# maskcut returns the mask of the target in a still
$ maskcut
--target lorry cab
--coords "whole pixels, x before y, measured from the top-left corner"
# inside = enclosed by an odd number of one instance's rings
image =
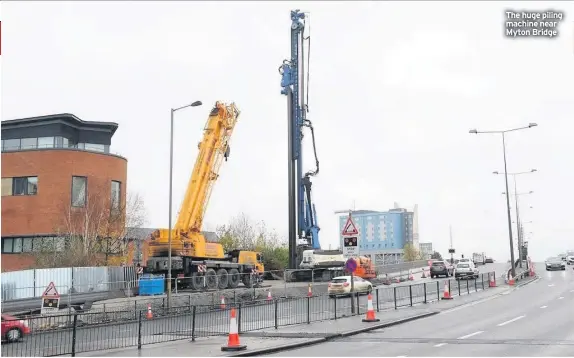
[[[253,265],[257,271],[262,274],[264,271],[263,257],[262,257],[261,253],[252,251],[238,250],[233,250],[228,253],[232,258],[232,262],[236,263],[241,264]]]

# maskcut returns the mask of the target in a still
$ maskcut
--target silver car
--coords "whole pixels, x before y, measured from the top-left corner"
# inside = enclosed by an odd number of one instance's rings
[[[556,270],[566,270],[566,263],[559,257],[552,257],[548,259],[547,259],[545,263],[546,269],[547,271]]]
[[[469,262],[458,263],[455,269],[455,278],[463,278],[461,277],[470,278],[478,278],[479,276],[479,271],[475,266],[473,263]]]

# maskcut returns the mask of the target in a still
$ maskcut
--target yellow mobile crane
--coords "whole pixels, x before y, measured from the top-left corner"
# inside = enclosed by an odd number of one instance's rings
[[[196,161],[177,220],[172,232],[172,276],[177,277],[178,284],[195,289],[207,288],[214,289],[236,288],[241,280],[246,287],[252,287],[264,270],[260,253],[235,249],[225,254],[222,244],[208,242],[201,231],[204,215],[213,186],[218,177],[218,172],[223,160],[228,158],[230,151],[229,142],[240,113],[234,103],[228,104],[216,102],[205,125],[203,139],[198,145],[199,151]],[[169,240],[169,229],[157,229],[152,235],[149,245],[149,258],[147,262],[146,272],[158,274],[166,274],[168,270]]]

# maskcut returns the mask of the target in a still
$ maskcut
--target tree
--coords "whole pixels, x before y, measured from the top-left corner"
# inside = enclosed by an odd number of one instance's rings
[[[442,257],[440,253],[436,251],[434,251],[431,255],[431,259],[436,260],[442,260]]]
[[[408,262],[413,261],[420,260],[421,256],[417,248],[412,244],[408,243],[404,245],[403,250],[403,254],[404,260]]]
[[[113,264],[118,265],[125,262],[129,249],[130,230],[145,225],[147,216],[144,202],[139,194],[130,192],[116,204],[112,205],[109,184],[96,187],[89,187],[88,194],[84,199],[81,207],[76,207],[69,203],[61,206],[62,218],[55,228],[57,238],[44,238],[36,253],[36,263],[38,267],[66,267],[93,266]]]

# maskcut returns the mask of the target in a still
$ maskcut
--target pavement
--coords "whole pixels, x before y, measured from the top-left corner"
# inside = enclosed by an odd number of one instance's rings
[[[465,305],[442,310],[439,314],[420,320],[352,336],[339,338],[316,345],[265,355],[270,356],[386,356],[390,357],[449,356],[469,356],[473,357],[496,356],[574,356],[574,271],[570,265],[566,271],[545,272],[543,265],[537,265],[538,280],[513,290],[506,290],[483,300],[475,301]]]

